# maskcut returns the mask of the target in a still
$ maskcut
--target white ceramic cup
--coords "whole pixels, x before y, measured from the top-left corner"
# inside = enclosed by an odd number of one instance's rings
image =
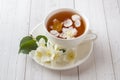
[[[78,45],[83,42],[88,40],[92,40],[96,39],[96,35],[97,34],[93,33],[92,32],[89,28],[89,22],[85,15],[84,15],[78,11],[74,9],[64,8],[59,9],[55,10],[48,14],[48,17],[47,15],[44,21],[44,23],[45,29],[44,27],[47,36],[50,40],[63,47],[70,48],[76,47]],[[47,29],[47,23],[50,18],[55,14],[60,12],[64,12],[62,11],[68,11],[76,13],[80,15],[84,21],[86,25],[86,27],[85,32],[81,35],[75,38],[71,39],[64,39],[58,38],[50,33],[49,32]]]

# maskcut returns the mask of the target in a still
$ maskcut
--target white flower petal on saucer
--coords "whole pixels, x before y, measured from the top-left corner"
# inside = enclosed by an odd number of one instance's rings
[[[81,24],[80,20],[76,20],[74,23],[75,27],[80,27],[81,25]]]
[[[54,56],[55,55],[51,52],[53,51],[45,47],[38,47],[36,51],[35,50],[35,54],[34,59],[39,62],[42,63],[48,62],[53,60]]]
[[[76,53],[74,49],[68,49],[66,52],[65,56],[64,57],[64,61],[69,63],[70,62],[74,62],[74,61],[76,58]]]
[[[41,59],[41,62],[47,62],[52,60],[53,58],[53,56],[51,55],[53,55],[51,50],[47,49],[49,50],[46,50],[46,51]]]
[[[41,58],[41,62],[43,63],[48,62],[52,62],[50,61],[54,60],[54,56],[55,56],[54,50],[47,49],[49,50],[45,51],[47,52],[43,54],[46,54],[42,56],[44,57]]]
[[[42,47],[38,47],[36,51],[35,52],[34,59],[39,62],[41,62],[41,58],[42,58],[44,52],[45,52]]]
[[[47,48],[53,50],[54,48],[54,46],[55,44],[49,40],[48,40],[47,44]]]
[[[41,38],[38,43],[38,46],[42,46],[45,47],[45,43],[46,43],[44,39],[42,38]]]
[[[71,15],[73,16],[71,17],[73,21],[80,20],[80,16],[76,14],[75,15]]]
[[[59,45],[55,44],[54,49],[55,51],[59,50]]]
[[[50,33],[55,36],[58,36],[60,34],[55,30],[51,30]]]
[[[70,27],[73,23],[71,19],[68,19],[64,21],[63,24],[65,27]]]
[[[41,62],[44,63],[50,61],[51,61],[51,57],[45,56],[44,56],[41,58]]]
[[[63,62],[63,57],[64,59],[63,55],[64,56],[62,51],[56,51],[54,57],[54,61],[57,62]]]
[[[54,57],[54,52],[53,45],[55,44],[51,44],[53,43],[48,40],[49,44],[47,43],[48,44],[46,48],[46,45],[45,47],[41,46],[38,47],[36,51],[35,57],[35,61],[36,60],[41,63],[48,63],[52,61]]]

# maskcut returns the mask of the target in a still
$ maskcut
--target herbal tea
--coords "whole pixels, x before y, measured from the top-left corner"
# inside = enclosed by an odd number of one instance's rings
[[[79,36],[83,34],[85,30],[85,26],[86,26],[84,21],[82,17],[78,14],[70,11],[62,11],[64,12],[60,12],[55,14],[51,17],[50,18],[47,23],[47,30],[53,35],[59,38],[66,39],[71,39]]]

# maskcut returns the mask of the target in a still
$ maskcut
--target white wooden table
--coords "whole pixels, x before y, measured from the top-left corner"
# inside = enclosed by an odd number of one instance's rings
[[[0,80],[120,80],[120,0],[0,0]],[[38,23],[42,22],[44,17],[52,10],[59,8],[73,8],[78,10],[84,13],[88,18],[90,22],[90,28],[97,32],[98,37],[97,39],[94,43],[94,49],[90,58],[83,64],[82,65],[70,70],[62,71],[57,71],[49,70],[47,69],[42,67],[33,61],[29,56],[25,55],[18,55],[19,43],[22,37],[28,35],[28,34]]]

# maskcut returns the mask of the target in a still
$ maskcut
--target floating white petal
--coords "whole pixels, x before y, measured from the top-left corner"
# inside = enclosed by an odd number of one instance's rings
[[[50,33],[55,36],[58,36],[60,34],[55,30],[51,30]]]
[[[71,17],[73,21],[80,20],[80,16],[75,14],[76,15],[72,15],[72,17]]]
[[[63,28],[62,30],[64,32],[60,34],[60,37],[70,39],[75,38],[73,37],[77,34],[77,30],[75,28],[71,27],[67,28]]]
[[[76,20],[74,23],[75,27],[80,27],[81,25],[81,24],[80,20]]]
[[[68,37],[63,33],[62,33],[58,36],[64,39]]]
[[[70,27],[73,23],[71,19],[68,19],[63,22],[63,23],[65,27]]]

